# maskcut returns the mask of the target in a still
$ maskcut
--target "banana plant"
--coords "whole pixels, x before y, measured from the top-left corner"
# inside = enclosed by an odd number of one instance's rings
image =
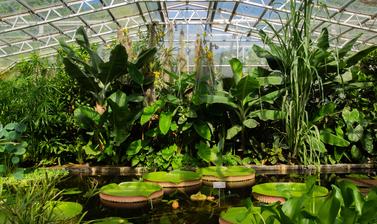
[[[226,132],[226,139],[229,140],[233,139],[237,135],[241,134],[241,147],[244,151],[246,147],[246,130],[249,129],[255,128],[259,125],[258,121],[277,120],[282,118],[282,114],[281,110],[267,109],[262,106],[266,104],[273,105],[278,96],[283,92],[283,88],[268,92],[264,94],[261,88],[276,87],[282,85],[282,78],[276,74],[260,68],[252,70],[252,72],[248,74],[243,73],[243,65],[238,59],[234,58],[229,61],[234,75],[230,78],[223,79],[223,90],[218,90],[212,95],[197,95],[193,103],[200,104],[219,104],[225,106],[223,109],[230,112],[233,115],[231,119],[232,125]]]
[[[156,48],[153,48],[142,51],[135,62],[128,61],[128,56],[125,48],[120,44],[116,45],[111,51],[109,61],[105,62],[90,45],[88,37],[83,27],[80,27],[76,33],[76,42],[89,56],[89,62],[84,60],[77,54],[75,50],[62,41],[60,42],[62,49],[65,54],[63,61],[66,73],[77,81],[83,90],[91,94],[96,104],[95,108],[87,106],[80,106],[74,111],[74,115],[81,128],[85,130],[90,137],[89,143],[85,148],[86,154],[103,159],[100,155],[102,152],[114,158],[115,162],[120,161],[116,154],[115,147],[119,147],[122,143],[126,141],[130,135],[132,127],[136,120],[140,117],[143,106],[144,96],[139,94],[129,95],[118,89],[116,83],[120,78],[129,79],[139,87],[141,87],[149,81],[145,79],[142,71],[153,58],[156,52]],[[131,90],[129,92],[137,92]]]

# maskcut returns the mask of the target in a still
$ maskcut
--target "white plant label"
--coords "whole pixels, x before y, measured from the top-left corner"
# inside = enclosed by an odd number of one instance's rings
[[[213,182],[213,188],[219,189],[223,189],[226,188],[226,182]]]

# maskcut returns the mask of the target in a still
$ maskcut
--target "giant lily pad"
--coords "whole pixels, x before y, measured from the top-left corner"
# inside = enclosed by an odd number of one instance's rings
[[[214,182],[222,181],[227,182],[227,187],[231,188],[234,187],[243,187],[252,185],[255,181],[255,169],[238,166],[223,167],[221,166],[214,166],[198,169],[198,173],[202,174],[203,183],[208,185]]]
[[[59,223],[63,221],[66,221],[71,220],[77,217],[82,212],[83,208],[81,204],[74,202],[53,201],[52,201],[49,206],[51,206],[52,210],[51,218],[50,219],[53,223],[55,222]]]
[[[127,224],[125,223],[129,224],[133,224],[129,222],[128,223],[127,219],[122,218],[118,217],[106,217],[108,218],[99,219],[90,221],[89,223],[98,224]]]
[[[111,202],[127,204],[128,203],[133,203],[136,207],[137,203],[145,204],[144,202],[152,201],[160,199],[163,195],[162,187],[158,185],[153,183],[143,182],[123,182],[119,184],[112,183],[104,186],[100,189],[100,197],[103,202]],[[112,204],[108,203],[108,205],[114,205]]]
[[[202,174],[204,176],[211,176],[219,178],[235,177],[251,175],[254,174],[255,176],[255,170],[251,168],[249,168],[238,166],[222,167],[224,166],[210,166],[212,167],[207,167],[199,169],[198,172]]]
[[[272,203],[277,201],[284,202],[288,199],[292,197],[299,197],[310,190],[305,183],[281,182],[277,182],[275,183],[265,183],[256,185],[252,187],[253,196],[258,200],[267,203]],[[319,197],[328,195],[328,189],[324,187],[320,186],[314,185],[313,194],[314,197]]]
[[[201,175],[197,173],[191,171],[187,171],[175,170],[176,171],[166,172],[162,171],[158,172],[153,172],[143,175],[143,179],[146,181],[154,182],[159,184],[163,187],[181,187],[188,186],[197,185],[201,183]]]

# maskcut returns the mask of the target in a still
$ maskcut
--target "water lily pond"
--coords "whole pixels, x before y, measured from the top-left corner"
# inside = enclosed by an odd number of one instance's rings
[[[100,200],[98,193],[99,189],[103,186],[110,183],[119,183],[127,181],[139,181],[141,176],[93,176],[71,175],[65,181],[61,183],[59,187],[66,189],[64,195],[64,200],[76,201],[82,204],[86,213],[84,221],[99,219],[109,217],[122,217],[135,224],[156,223],[195,223],[199,224],[218,223],[220,214],[228,208],[244,206],[249,198],[252,198],[251,187],[252,186],[234,189],[215,189],[210,186],[202,185],[198,190],[186,193],[178,191],[174,191],[164,195],[163,199],[157,204],[149,204],[140,208],[132,208],[110,207],[103,204]],[[290,173],[292,174],[257,174],[255,184],[274,182],[304,182],[309,175],[305,174]],[[315,175],[317,179],[317,184],[331,189],[331,185],[341,178],[349,177],[349,174],[338,174],[328,173]],[[190,199],[191,194],[196,194],[199,192],[206,196],[203,201],[194,201]],[[254,204],[258,205],[258,202],[252,199]],[[361,188],[362,192],[368,190]],[[375,175],[373,172],[368,174]]]

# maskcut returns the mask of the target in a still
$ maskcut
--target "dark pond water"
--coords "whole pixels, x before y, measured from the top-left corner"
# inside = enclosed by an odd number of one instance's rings
[[[111,208],[101,204],[98,194],[95,194],[100,187],[109,183],[119,183],[125,181],[137,181],[141,178],[137,176],[86,176],[72,175],[63,182],[59,188],[78,188],[83,193],[68,195],[64,195],[64,200],[75,201],[80,202],[84,207],[86,214],[84,220],[90,220],[108,217],[122,217],[135,224],[145,224],[150,223],[163,224],[167,223],[178,224],[203,224],[218,223],[219,216],[221,212],[232,206],[244,206],[247,198],[251,198],[251,187],[236,189],[213,189],[212,187],[202,186],[200,190],[202,194],[213,195],[216,199],[212,202],[208,201],[196,202],[190,200],[190,193],[186,194],[181,192],[174,192],[168,195],[164,195],[163,200],[158,204],[136,209]],[[293,173],[284,175],[274,174],[258,174],[256,177],[256,184],[268,182],[284,182],[288,181],[297,182],[303,182],[311,174],[302,174]],[[338,174],[329,173],[325,174],[315,174],[318,184],[331,188],[331,184],[335,183],[337,179],[345,177],[348,174]],[[178,199],[179,205],[179,209],[173,209],[170,201]]]

